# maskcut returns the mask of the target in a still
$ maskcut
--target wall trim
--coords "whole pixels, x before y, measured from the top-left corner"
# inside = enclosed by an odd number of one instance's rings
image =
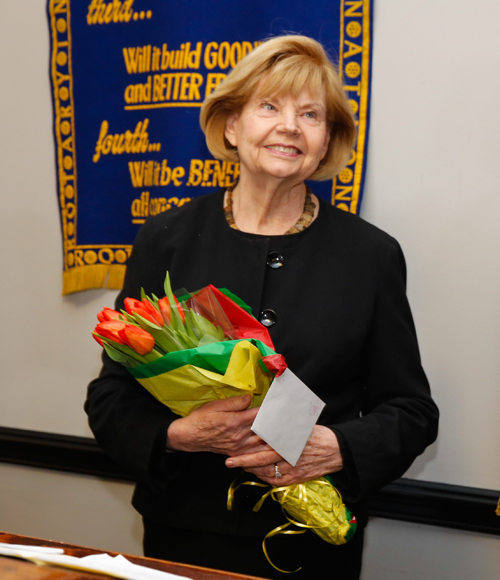
[[[491,534],[500,535],[500,517],[495,514],[499,491],[408,479],[399,479],[373,495],[370,499],[370,516]],[[4,427],[0,427],[0,462],[76,473],[129,482],[134,480],[122,467],[107,457],[92,438],[65,435]]]

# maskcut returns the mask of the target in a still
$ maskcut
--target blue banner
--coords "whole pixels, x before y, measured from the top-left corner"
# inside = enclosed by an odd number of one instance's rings
[[[195,197],[233,183],[239,175],[238,164],[214,160],[207,149],[198,123],[201,104],[235,65],[266,38],[285,33],[299,33],[319,40],[337,65],[359,124],[358,140],[347,167],[333,181],[311,183],[315,194],[346,210],[357,213],[361,203],[367,147],[370,87],[372,0],[317,0],[312,6],[297,0],[284,0],[246,2],[231,0],[78,0],[49,0],[48,9],[51,37],[51,72],[58,185],[64,252],[63,294],[94,288],[120,288],[135,236],[147,217],[188,202]]]

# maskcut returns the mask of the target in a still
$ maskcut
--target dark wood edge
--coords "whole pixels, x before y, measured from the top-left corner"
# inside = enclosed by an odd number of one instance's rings
[[[380,490],[370,498],[370,516],[378,517],[492,534],[500,536],[500,517],[496,515],[495,510],[500,492],[495,490],[490,490],[408,479],[400,479]],[[134,481],[125,469],[107,457],[92,438],[72,436],[3,427],[0,427],[0,461],[22,465],[89,475],[122,481]]]
[[[173,574],[183,578],[190,578],[193,580],[265,580],[267,579],[247,575],[234,573],[197,566],[169,561],[143,557],[134,555],[121,554],[133,563]],[[7,533],[0,531],[0,542],[5,543],[33,546],[40,546],[62,548],[66,555],[74,556],[79,558],[93,554],[103,553],[102,550],[38,538]],[[89,573],[88,578],[99,578],[104,580],[104,576],[99,574],[95,575]],[[106,551],[106,553],[113,557],[118,555],[118,552]]]

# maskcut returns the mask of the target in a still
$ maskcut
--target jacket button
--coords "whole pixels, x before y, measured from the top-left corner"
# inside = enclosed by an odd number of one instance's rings
[[[264,326],[268,327],[273,326],[276,322],[276,315],[274,311],[270,309],[265,309],[267,310],[262,311],[260,315],[260,321]]]
[[[284,264],[284,260],[282,255],[277,252],[271,252],[268,254],[267,261],[267,266],[273,269],[277,269],[282,267]]]

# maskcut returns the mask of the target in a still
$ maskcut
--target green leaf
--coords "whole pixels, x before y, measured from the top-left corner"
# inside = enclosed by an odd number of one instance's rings
[[[208,320],[201,315],[196,313],[192,311],[192,317],[193,323],[198,329],[201,337],[207,334],[216,338],[219,340],[224,340],[224,333],[222,329],[218,327],[213,324]]]
[[[171,325],[175,331],[184,330],[184,325],[180,314],[177,309],[177,304],[174,297],[171,286],[169,273],[167,270],[165,281],[164,283],[165,293],[171,308]]]
[[[104,348],[109,357],[116,362],[119,363],[128,368],[133,368],[140,365],[141,363],[114,348],[109,344],[103,341]]]
[[[136,326],[139,326],[133,316],[128,313],[124,310],[123,309],[119,312],[126,318],[127,321]]]
[[[201,334],[198,329],[193,323],[192,319],[193,315],[192,311],[186,307],[184,310],[185,318],[184,326],[188,335],[192,340],[197,342],[200,338]]]
[[[103,343],[109,345],[114,349],[138,362],[140,364],[148,363],[153,361],[162,356],[163,354],[154,349],[149,353],[145,355],[141,355],[127,345],[123,345],[112,340],[102,336],[97,333],[92,333],[101,339]]]
[[[167,328],[163,328],[158,330],[150,329],[149,331],[155,340],[155,343],[166,352],[174,352],[178,351],[183,350],[184,346],[178,339],[176,334]]]
[[[163,328],[147,320],[137,313],[135,312],[133,316],[134,322],[138,325],[145,330],[149,332],[152,330],[160,330]]]

